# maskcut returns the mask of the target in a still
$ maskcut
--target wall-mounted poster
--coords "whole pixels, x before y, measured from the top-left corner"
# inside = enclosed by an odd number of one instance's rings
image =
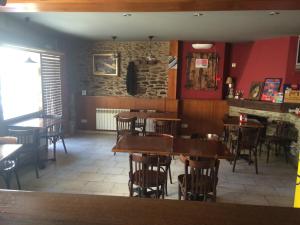
[[[96,75],[102,75],[117,76],[118,74],[118,57],[115,57],[115,54],[111,53],[106,53],[102,54],[94,54],[93,57],[93,74]]]
[[[208,59],[196,59],[195,66],[197,68],[208,68]]]
[[[280,88],[281,83],[281,79],[279,78],[266,78],[264,83],[263,92],[262,90],[261,100],[266,101],[270,101],[272,102],[274,100],[275,94],[276,96]]]

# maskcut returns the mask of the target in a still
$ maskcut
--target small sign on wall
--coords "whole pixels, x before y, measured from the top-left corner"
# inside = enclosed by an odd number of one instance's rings
[[[208,59],[196,59],[195,62],[195,68],[203,68],[207,69],[208,67]]]

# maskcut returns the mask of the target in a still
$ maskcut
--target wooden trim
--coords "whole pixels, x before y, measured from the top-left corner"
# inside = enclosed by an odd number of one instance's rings
[[[174,99],[158,98],[144,98],[132,97],[110,96],[79,96],[77,103],[77,127],[81,129],[90,130],[96,130],[96,108],[104,108],[127,109],[149,109],[158,110],[164,112],[173,112],[177,113],[178,109],[178,100]],[[82,124],[82,120],[86,120],[86,122]]]
[[[293,108],[299,107],[300,104],[298,103],[275,103],[264,101],[247,100],[243,100],[229,99],[228,101],[228,105],[231,106],[245,108],[257,110],[269,111],[274,112],[284,113],[288,112],[288,109]]]
[[[145,0],[141,1],[131,0],[92,0],[94,1],[86,0],[78,0],[76,1],[68,0],[8,0],[7,6],[0,7],[0,11],[5,12],[48,12],[53,11],[60,12],[157,12],[193,11],[210,11],[233,10],[300,10],[300,2],[293,0],[217,0]]]

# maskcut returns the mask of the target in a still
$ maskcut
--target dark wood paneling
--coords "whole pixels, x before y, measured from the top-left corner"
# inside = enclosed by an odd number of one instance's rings
[[[275,103],[264,101],[247,100],[243,100],[229,99],[228,102],[229,106],[232,106],[244,108],[259,110],[262,110],[274,112],[279,112],[283,113],[288,112],[288,109],[293,108],[299,107],[300,104],[294,103]]]
[[[300,9],[300,2],[293,0],[200,0],[145,0],[141,1],[131,0],[92,0],[94,1],[86,0],[79,0],[75,1],[71,0],[8,0],[7,7],[0,7],[0,11],[17,12],[51,11],[86,12],[151,12],[158,11],[162,12],[173,11],[205,11],[228,10],[295,10]]]
[[[221,136],[223,129],[223,118],[225,113],[228,113],[228,108],[227,101],[219,100],[180,100],[180,116],[182,120],[182,123],[187,123],[189,128],[181,128],[182,134],[190,134],[195,133],[199,134],[203,136],[208,133],[215,133]]]
[[[178,112],[178,101],[174,99],[157,98],[153,99],[149,98],[124,97],[111,96],[79,96],[77,103],[77,124],[79,129],[96,130],[96,108],[105,108],[128,109],[152,109],[161,111],[166,112]],[[82,124],[82,120],[86,120],[86,122]]]

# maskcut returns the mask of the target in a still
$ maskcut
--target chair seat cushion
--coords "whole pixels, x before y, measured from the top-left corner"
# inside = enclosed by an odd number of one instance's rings
[[[158,176],[158,185],[162,185],[165,184],[166,178],[166,177],[165,173],[161,172],[147,170],[146,171],[140,170],[133,172],[132,180],[133,184],[140,186],[145,188],[156,187],[157,183],[157,174]],[[146,178],[145,179],[145,180],[142,179]]]

